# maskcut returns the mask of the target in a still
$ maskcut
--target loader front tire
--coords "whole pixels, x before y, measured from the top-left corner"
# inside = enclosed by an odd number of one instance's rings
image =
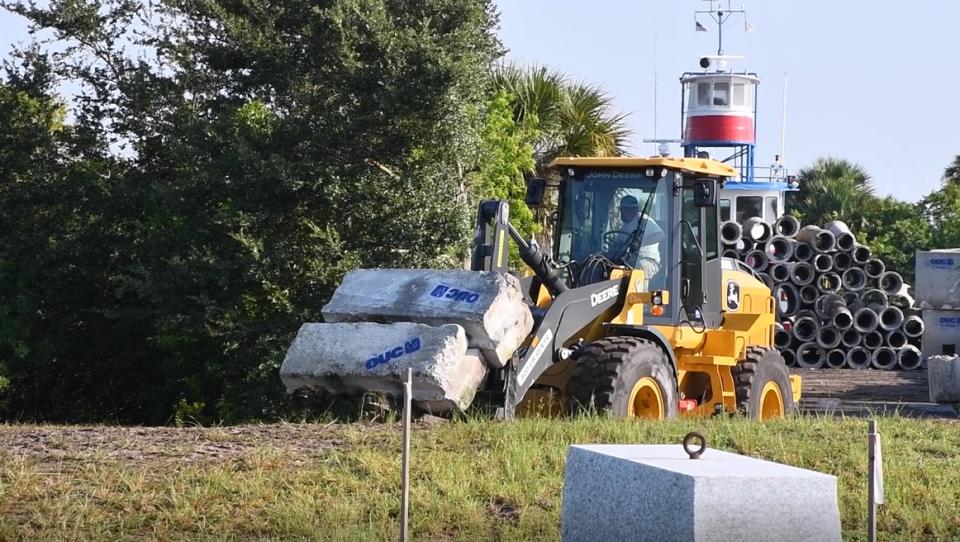
[[[661,419],[677,417],[679,408],[677,383],[674,370],[665,352],[654,342],[636,337],[616,336],[598,340],[583,347],[576,354],[574,367],[569,383],[570,408],[573,413],[599,412],[618,417]]]
[[[762,347],[748,347],[745,359],[741,360],[732,369],[738,411],[749,418],[762,421],[784,417],[793,413],[796,409],[791,390],[788,370],[782,357],[776,349]]]

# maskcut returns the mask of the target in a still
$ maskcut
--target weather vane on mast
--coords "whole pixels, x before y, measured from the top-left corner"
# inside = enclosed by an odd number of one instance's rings
[[[709,3],[709,9],[705,10],[699,10],[695,12],[695,20],[696,30],[704,32],[709,30],[697,19],[697,15],[707,15],[717,24],[718,32],[718,47],[717,56],[724,56],[723,49],[723,25],[734,15],[740,14],[744,15],[745,32],[751,32],[754,30],[746,18],[746,12],[743,6],[738,9],[733,9],[731,5],[731,0],[726,0],[726,10],[723,6],[723,0],[702,0]]]

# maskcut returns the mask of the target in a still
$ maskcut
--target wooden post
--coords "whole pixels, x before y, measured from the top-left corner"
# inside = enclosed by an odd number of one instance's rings
[[[868,542],[876,542],[876,510],[877,512],[876,493],[876,420],[868,420],[868,483],[867,538]]]
[[[402,418],[403,422],[402,441],[402,480],[401,513],[400,542],[406,542],[409,540],[408,528],[409,510],[409,472],[410,450],[411,417],[412,389],[412,368],[408,368],[406,381],[404,385],[404,390],[403,411]]]

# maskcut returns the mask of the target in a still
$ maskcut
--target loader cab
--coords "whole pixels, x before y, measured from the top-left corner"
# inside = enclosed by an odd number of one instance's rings
[[[667,290],[672,301],[656,316],[645,310],[644,323],[676,326],[682,321],[702,321],[711,326],[719,322],[721,309],[720,288],[721,265],[718,240],[719,210],[716,194],[723,180],[736,173],[728,166],[708,160],[683,158],[619,158],[559,158],[552,163],[560,177],[558,208],[554,234],[553,258],[563,266],[566,281],[574,288],[607,279],[614,269],[657,269],[638,290],[647,291]],[[632,251],[624,258],[624,244],[633,235],[638,236],[643,223],[640,251]],[[636,215],[624,211],[624,203],[637,208]]]

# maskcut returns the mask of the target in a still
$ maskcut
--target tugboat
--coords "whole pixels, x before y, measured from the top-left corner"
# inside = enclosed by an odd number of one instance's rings
[[[682,89],[681,144],[686,157],[712,158],[729,164],[740,172],[739,180],[726,182],[719,193],[720,221],[735,221],[741,224],[750,217],[758,217],[772,226],[785,210],[785,192],[797,190],[797,178],[789,174],[778,153],[770,167],[757,167],[755,162],[757,91],[760,79],[756,73],[732,70],[730,64],[744,57],[727,55],[723,51],[723,25],[736,15],[744,16],[745,30],[751,30],[744,9],[733,10],[727,0],[725,10],[720,0],[704,0],[710,3],[709,9],[697,11],[695,19],[697,32],[708,30],[699,20],[709,18],[717,27],[718,42],[717,55],[704,55],[699,61],[700,71],[684,73],[680,79]]]

